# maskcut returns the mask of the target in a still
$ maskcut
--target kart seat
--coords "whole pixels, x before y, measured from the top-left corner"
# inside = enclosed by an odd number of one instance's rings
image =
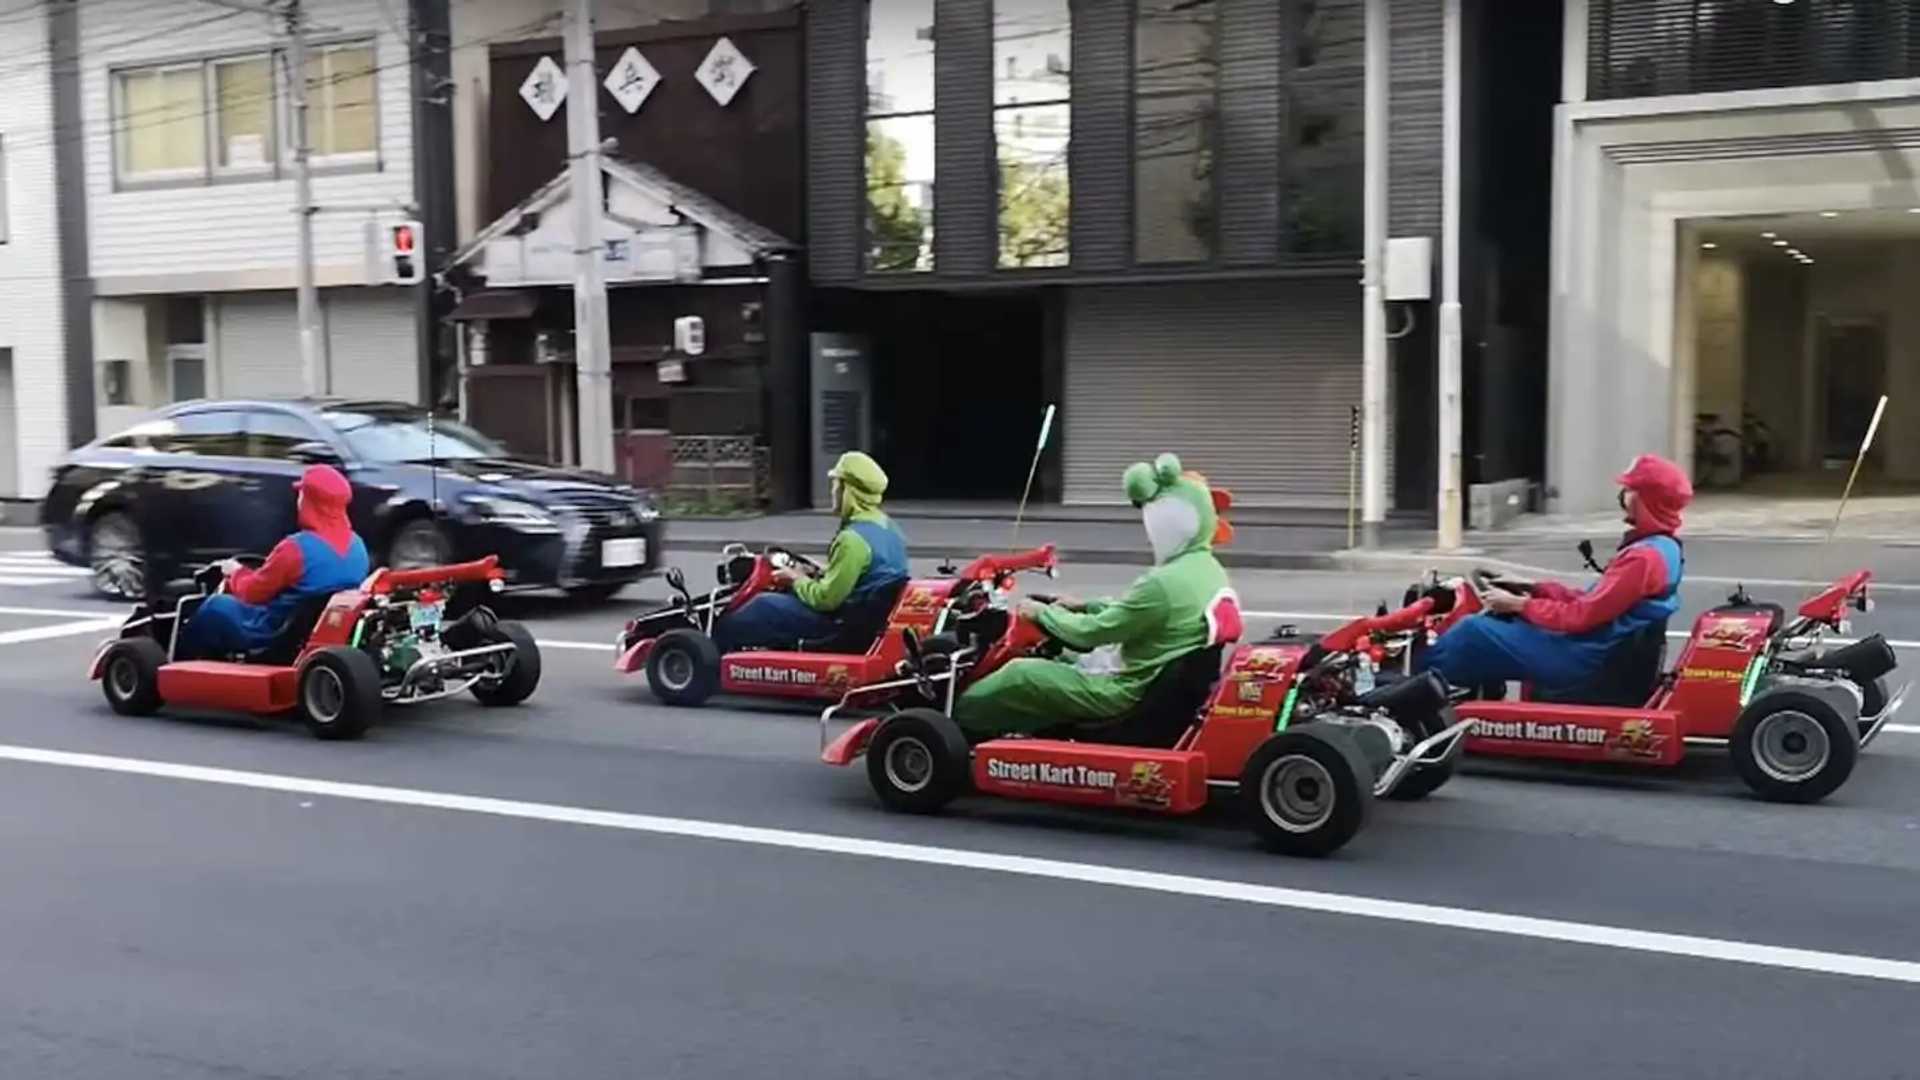
[[[1072,726],[1067,736],[1110,745],[1172,748],[1196,721],[1220,676],[1224,646],[1216,645],[1196,650],[1167,665],[1156,675],[1138,705],[1111,724]]]
[[[849,601],[838,613],[834,632],[823,637],[802,640],[798,645],[799,651],[846,654],[866,653],[886,626],[892,611],[909,582],[904,578],[899,581],[874,588],[863,596]]]
[[[245,659],[253,663],[281,665],[292,664],[306,643],[332,598],[331,594],[323,594],[307,599],[294,609],[273,639],[266,644],[247,653]]]
[[[1529,699],[1544,703],[1571,704],[1629,708],[1644,705],[1651,699],[1663,671],[1667,644],[1667,622],[1663,620],[1644,627],[1633,635],[1615,644],[1597,674],[1586,683],[1552,690],[1534,688]]]

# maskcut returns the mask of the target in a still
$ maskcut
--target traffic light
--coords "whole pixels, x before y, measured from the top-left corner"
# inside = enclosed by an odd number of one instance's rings
[[[404,221],[388,226],[385,230],[385,278],[388,284],[412,285],[420,283],[424,276],[424,259],[421,250],[422,229],[418,221]]]

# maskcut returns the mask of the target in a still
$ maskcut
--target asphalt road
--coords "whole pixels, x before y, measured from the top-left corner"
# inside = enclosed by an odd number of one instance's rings
[[[614,630],[658,585],[596,609],[535,597],[508,601],[546,645],[544,685],[528,705],[496,712],[453,701],[397,715],[358,744],[317,744],[294,723],[113,716],[83,672],[109,606],[72,579],[0,587],[0,841],[10,872],[0,893],[0,1076],[45,1078],[304,1077],[1089,1077],[1274,1073],[1345,1077],[1918,1077],[1910,1019],[1920,998],[1920,715],[1876,744],[1845,789],[1816,808],[1758,804],[1710,757],[1672,774],[1568,773],[1476,765],[1422,805],[1383,804],[1361,838],[1325,862],[1260,854],[1226,805],[1183,822],[967,800],[937,819],[882,814],[860,774],[817,764],[817,727],[808,713],[746,706],[668,711],[610,670]],[[1255,627],[1366,608],[1405,586],[1395,574],[1236,573]],[[1862,625],[1920,644],[1920,592],[1894,587]],[[1054,590],[1090,595],[1123,587],[1135,568],[1068,566]],[[1690,612],[1717,600],[1725,586],[1689,587]],[[712,574],[697,552],[680,557],[695,582]],[[31,534],[10,534],[0,545],[30,550]]]

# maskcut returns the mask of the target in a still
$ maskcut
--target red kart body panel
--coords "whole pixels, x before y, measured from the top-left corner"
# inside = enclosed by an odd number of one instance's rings
[[[1194,752],[1039,739],[997,739],[981,743],[973,750],[972,779],[977,791],[1009,798],[1088,806],[1133,808],[1171,814],[1192,813],[1207,804],[1207,756]]]
[[[1198,752],[1205,758],[1209,778],[1238,782],[1248,759],[1260,743],[1272,735],[1307,648],[1305,644],[1243,644],[1234,650],[1206,708],[1203,721],[1178,743],[1178,748]]]
[[[165,664],[158,669],[157,684],[161,698],[170,705],[264,715],[289,711],[295,707],[299,672],[296,667],[245,664],[217,661],[188,661]]]

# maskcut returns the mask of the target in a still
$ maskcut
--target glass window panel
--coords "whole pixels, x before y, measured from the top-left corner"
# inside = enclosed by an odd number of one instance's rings
[[[999,109],[994,116],[999,170],[999,267],[1006,268],[1066,266],[1069,262],[1070,203],[1069,145],[1071,110],[1066,104]]]
[[[270,65],[265,57],[215,64],[215,80],[218,162],[224,168],[263,167],[271,161],[269,142],[271,137],[270,120],[273,97]]]
[[[934,117],[930,115],[868,121],[866,146],[868,269],[875,272],[921,271],[932,270]]]
[[[320,157],[371,152],[375,149],[376,99],[373,47],[361,45],[317,51],[307,59],[309,137],[313,155]]]
[[[153,69],[121,74],[121,164],[124,175],[176,173],[201,169],[205,160],[204,71],[198,65],[189,68]]]
[[[930,112],[934,106],[934,0],[870,0],[867,8],[866,72],[869,116]]]
[[[1216,135],[1217,29],[1215,5],[1208,0],[1138,0],[1135,30],[1135,258],[1140,263],[1195,262],[1211,259],[1215,251],[1216,215],[1213,188],[1213,160]]]
[[[1071,21],[1069,0],[994,0],[994,43],[995,105],[1002,106],[1066,101],[1070,95]]]

